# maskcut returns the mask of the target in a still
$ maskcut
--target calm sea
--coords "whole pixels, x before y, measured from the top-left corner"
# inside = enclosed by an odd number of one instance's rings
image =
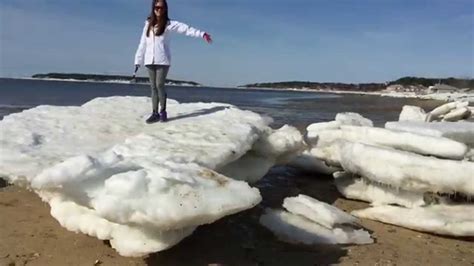
[[[419,105],[428,109],[440,104],[434,101],[422,101],[414,99],[399,99],[375,96],[343,95],[311,92],[221,88],[199,87],[189,87],[169,86],[167,90],[169,98],[184,102],[223,102],[232,104],[242,108],[273,117],[275,122],[273,126],[277,127],[287,123],[302,128],[310,123],[333,120],[337,112],[357,112],[373,120],[379,125],[388,120],[396,120],[403,105],[408,104]],[[94,98],[120,95],[121,96],[149,96],[150,90],[147,85],[137,84],[96,83],[84,82],[53,81],[0,78],[0,120],[3,116],[41,105],[80,105]]]

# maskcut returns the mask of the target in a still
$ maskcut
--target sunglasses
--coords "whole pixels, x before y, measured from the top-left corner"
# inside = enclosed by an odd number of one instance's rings
[[[165,9],[165,7],[163,6],[155,6],[154,9],[157,10]]]

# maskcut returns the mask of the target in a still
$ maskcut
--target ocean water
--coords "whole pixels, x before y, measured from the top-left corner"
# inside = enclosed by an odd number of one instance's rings
[[[338,112],[357,112],[373,120],[379,125],[389,120],[396,120],[403,105],[407,104],[418,105],[427,109],[434,108],[440,102],[432,101],[425,101],[414,99],[404,99],[362,95],[364,96],[294,91],[219,88],[201,87],[189,87],[169,86],[167,89],[168,97],[183,102],[223,102],[232,104],[242,108],[273,117],[275,127],[288,123],[302,129],[307,125],[315,122],[332,121]],[[150,90],[147,85],[139,84],[127,84],[32,80],[20,79],[8,79],[0,78],[0,120],[3,116],[41,105],[81,105],[90,100],[97,97],[105,97],[118,95],[123,96],[127,95],[134,96],[150,96]]]
[[[259,224],[258,220],[265,207],[280,208],[284,197],[305,194],[331,204],[340,197],[332,181],[331,177],[305,173],[287,166],[276,166],[263,179],[254,185],[260,190],[263,197],[262,203],[250,210],[224,218],[213,224],[199,227],[194,234],[169,250],[151,255],[145,261],[150,265],[206,265],[214,263],[225,265],[316,265],[325,265],[339,262],[338,258],[348,253],[339,246],[325,246],[307,247],[287,244],[278,240]],[[302,130],[310,123],[333,120],[337,112],[357,112],[372,120],[378,125],[382,125],[386,121],[397,119],[403,105],[417,105],[429,110],[437,106],[440,102],[370,96],[365,96],[289,91],[260,90],[198,87],[168,87],[168,97],[183,102],[224,102],[274,118],[273,128],[286,124],[291,124]],[[80,105],[94,98],[121,95],[148,96],[150,91],[147,85],[29,80],[0,79],[0,119],[7,115],[40,105]]]

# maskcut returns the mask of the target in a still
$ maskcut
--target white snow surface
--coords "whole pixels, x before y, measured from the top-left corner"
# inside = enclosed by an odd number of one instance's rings
[[[362,229],[356,230],[350,227],[338,227],[330,229],[312,221],[300,215],[293,214],[285,211],[266,209],[265,213],[260,218],[260,223],[274,233],[277,237],[283,241],[291,243],[301,243],[309,245],[318,244],[369,244],[373,243],[373,240],[368,232]]]
[[[429,232],[443,235],[460,236],[474,236],[474,205],[433,205],[426,207],[407,208],[392,206],[379,206],[351,212],[357,217],[375,220],[385,223],[392,224],[424,232]]]
[[[404,121],[402,122],[388,122],[385,124],[385,128],[395,130],[409,132],[424,135],[436,137],[443,137],[455,140],[466,144],[474,148],[474,123],[472,122],[461,121],[457,122],[436,122],[430,123],[411,121]]]
[[[68,230],[84,233],[102,239],[110,239],[113,247],[123,256],[139,256],[169,248],[193,232],[196,226],[213,222],[227,215],[251,208],[261,201],[260,192],[246,183],[232,179],[216,172],[231,165],[239,178],[255,181],[262,177],[273,163],[298,153],[302,146],[302,137],[296,129],[287,126],[277,132],[267,127],[271,120],[252,112],[240,110],[228,104],[212,103],[197,103],[181,104],[170,99],[168,103],[170,122],[148,125],[143,122],[149,114],[150,99],[145,97],[112,97],[98,98],[78,107],[41,106],[5,117],[0,123],[0,176],[6,177],[8,181],[33,188],[52,207],[52,215]],[[238,166],[242,160],[247,161],[255,154],[267,164],[263,167],[257,164]]]
[[[300,215],[327,228],[332,229],[335,225],[348,224],[357,224],[357,219],[353,216],[333,206],[310,197],[305,195],[298,195],[297,197],[293,197],[285,198],[283,205],[286,210],[294,214]]]

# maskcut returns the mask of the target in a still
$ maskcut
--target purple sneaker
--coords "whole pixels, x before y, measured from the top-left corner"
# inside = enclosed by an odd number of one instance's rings
[[[160,115],[160,122],[167,122],[168,120],[167,116],[167,112],[165,111],[161,111],[159,117]]]

